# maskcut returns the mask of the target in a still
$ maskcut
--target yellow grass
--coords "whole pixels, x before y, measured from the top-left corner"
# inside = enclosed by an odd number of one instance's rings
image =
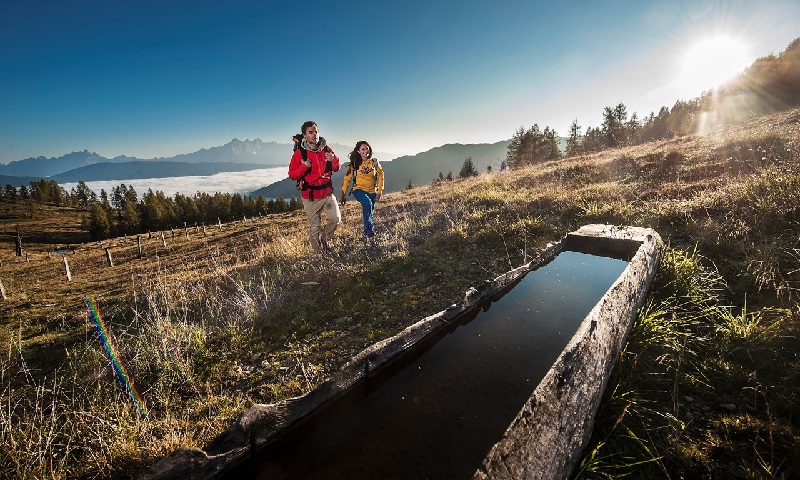
[[[270,403],[310,391],[364,347],[460,300],[467,289],[527,261],[546,244],[585,223],[631,224],[655,228],[673,248],[698,249],[724,276],[733,306],[740,309],[747,294],[749,313],[776,304],[796,312],[798,215],[800,111],[795,110],[720,127],[707,135],[684,137],[542,164],[504,174],[493,174],[385,195],[376,212],[378,236],[374,246],[362,241],[360,207],[348,203],[332,254],[310,259],[302,211],[234,223],[169,231],[140,235],[141,258],[135,236],[90,243],[80,229],[82,211],[0,202],[6,219],[0,223],[0,278],[7,295],[0,314],[0,476],[26,478],[129,478],[181,445],[201,447],[230,424],[235,415],[254,403]],[[94,298],[114,344],[115,351],[146,406],[147,416],[141,417],[124,386],[116,379],[87,309],[86,296]],[[731,311],[731,325],[757,339],[761,317]],[[692,450],[680,443],[673,464],[694,463]],[[15,257],[12,238],[19,225],[27,257]],[[58,246],[75,247],[64,255],[50,252]],[[795,436],[793,422],[780,424]],[[114,266],[107,265],[106,248],[110,250]],[[701,433],[691,440],[704,447]],[[64,257],[73,279],[66,279]]]

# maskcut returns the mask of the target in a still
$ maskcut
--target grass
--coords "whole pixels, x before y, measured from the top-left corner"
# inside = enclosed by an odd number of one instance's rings
[[[362,243],[360,209],[348,204],[331,256],[309,258],[302,212],[283,214],[212,228],[141,235],[142,257],[134,237],[92,243],[80,228],[82,212],[3,199],[0,205],[0,278],[7,293],[0,318],[0,476],[8,478],[130,478],[180,445],[203,447],[252,403],[271,403],[309,392],[360,350],[461,299],[468,288],[526,262],[546,244],[589,222],[654,227],[667,242],[662,269],[616,368],[577,477],[586,478],[790,478],[797,475],[798,330],[797,288],[800,275],[800,144],[800,111],[795,110],[717,128],[711,134],[683,137],[552,162],[504,174],[488,175],[385,195],[376,212],[379,234],[375,247]],[[114,374],[85,304],[90,294],[96,303],[120,360],[148,413],[144,417]],[[19,225],[28,258],[14,256],[12,237]],[[66,255],[73,281],[66,280],[62,255],[51,253],[56,246],[76,247]],[[105,247],[110,248],[115,265],[106,264]]]

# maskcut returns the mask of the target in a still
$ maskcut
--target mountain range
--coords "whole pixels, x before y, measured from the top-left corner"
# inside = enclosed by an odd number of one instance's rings
[[[125,156],[107,158],[90,151],[74,152],[58,157],[48,158],[41,156],[11,162],[6,165],[0,164],[0,175],[7,177],[32,177],[36,179],[52,177],[58,181],[58,176],[75,169],[82,168],[80,180],[87,181],[107,179],[108,172],[114,168],[109,165],[118,164],[126,164],[126,169],[131,169],[132,164],[141,163],[148,168],[141,170],[147,177],[115,177],[119,178],[155,178],[161,176],[182,176],[186,173],[170,174],[169,169],[181,168],[170,164],[216,164],[218,169],[212,173],[223,171],[242,171],[242,167],[231,167],[231,164],[247,164],[257,168],[264,168],[287,165],[292,152],[292,143],[263,142],[259,139],[242,141],[236,138],[224,145],[196,151],[192,153],[148,159]],[[349,147],[333,143],[332,147],[337,151],[349,151]],[[98,168],[89,168],[97,165],[104,165]],[[208,167],[205,174],[214,169]],[[161,170],[165,170],[165,174],[161,175]]]
[[[234,139],[225,145],[167,158],[142,159],[126,156],[118,156],[110,159],[86,150],[51,158],[39,157],[16,161],[0,166],[0,186],[9,184],[20,186],[43,178],[55,180],[60,183],[175,177],[193,175],[211,175],[222,172],[236,172],[275,167],[287,167],[292,151],[292,143],[263,142],[259,139],[242,141]],[[440,174],[457,176],[466,158],[471,157],[476,170],[483,171],[490,165],[495,171],[506,155],[508,140],[491,144],[448,144],[414,155],[409,155],[396,158],[390,153],[376,152],[385,173],[385,192],[400,191],[408,186],[428,184]],[[261,195],[270,198],[298,196],[294,181],[285,179],[252,192],[251,195]],[[338,191],[346,171],[346,157],[351,147],[332,142],[331,146],[342,158],[342,168],[332,176],[334,185]]]

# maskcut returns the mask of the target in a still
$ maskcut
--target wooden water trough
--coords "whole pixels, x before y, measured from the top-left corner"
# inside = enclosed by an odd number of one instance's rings
[[[395,336],[372,345],[357,355],[330,379],[308,394],[276,404],[254,406],[241,414],[233,424],[203,449],[182,447],[153,465],[140,478],[144,480],[191,479],[201,480],[218,478],[269,442],[362,382],[388,367],[414,347],[473,312],[493,297],[511,288],[530,271],[551,260],[564,250],[573,250],[597,255],[624,258],[630,263],[580,324],[569,342],[508,427],[501,440],[494,445],[473,476],[473,480],[530,478],[539,479],[569,478],[591,436],[595,416],[612,369],[624,344],[638,309],[644,302],[657,270],[661,239],[652,229],[603,225],[586,225],[543,250],[533,261],[468,290],[463,301],[416,323]]]

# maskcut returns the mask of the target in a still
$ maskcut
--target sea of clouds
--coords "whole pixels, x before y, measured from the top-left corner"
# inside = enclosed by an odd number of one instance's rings
[[[247,194],[288,177],[288,166],[284,166],[238,172],[226,172],[205,176],[191,176],[139,179],[127,179],[104,181],[89,181],[85,182],[88,187],[99,196],[102,189],[110,195],[112,188],[118,186],[123,183],[128,186],[132,186],[140,197],[150,189],[163,192],[167,196],[172,197],[177,193],[189,196],[199,193],[207,193],[212,194],[217,192],[235,194],[233,193]],[[69,182],[60,185],[69,192],[73,187],[77,186],[77,182]]]

